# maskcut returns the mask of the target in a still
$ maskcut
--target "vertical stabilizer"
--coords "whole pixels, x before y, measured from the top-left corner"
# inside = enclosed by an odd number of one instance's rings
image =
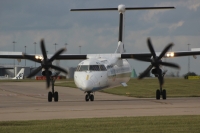
[[[17,76],[11,79],[23,79],[24,77],[24,68],[21,68],[21,69],[17,75],[15,75]]]
[[[117,7],[119,8],[98,8],[82,9],[72,9],[69,11],[114,11],[118,10],[119,14],[119,33],[118,42],[118,46],[115,52],[116,53],[124,53],[125,51],[123,41],[123,25],[124,27],[123,23],[124,15],[126,10],[150,10],[165,9],[174,9],[174,7],[124,7],[126,6],[122,4]]]
[[[118,46],[115,52],[116,53],[124,53],[125,52],[124,49],[124,45],[120,40],[118,43]]]
[[[125,52],[124,48],[123,39],[123,24],[124,18],[125,8],[126,10],[125,5],[120,5],[118,6],[119,16],[119,31],[118,42],[118,46],[115,52],[116,53],[124,53]]]

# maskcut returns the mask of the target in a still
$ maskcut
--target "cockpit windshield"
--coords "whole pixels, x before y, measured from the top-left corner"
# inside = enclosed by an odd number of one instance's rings
[[[88,65],[81,65],[79,69],[79,71],[88,71]]]
[[[77,71],[106,71],[106,67],[103,65],[79,65],[76,70]]]
[[[90,71],[100,71],[99,65],[90,65],[89,68]]]

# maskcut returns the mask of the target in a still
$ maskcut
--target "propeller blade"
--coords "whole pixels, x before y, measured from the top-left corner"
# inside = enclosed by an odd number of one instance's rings
[[[56,52],[48,61],[49,62],[51,62],[58,56],[63,52],[67,49],[66,48],[62,48]]]
[[[46,48],[45,47],[44,40],[42,38],[40,45],[42,54],[45,61],[47,60]]]
[[[46,82],[47,88],[49,88],[50,84],[50,77],[48,69],[45,69]]]
[[[151,64],[144,72],[139,75],[138,79],[141,79],[145,77],[153,67]]]
[[[32,72],[26,77],[29,78],[37,74],[42,68],[42,66],[40,66]]]
[[[151,53],[154,59],[156,59],[156,56],[155,51],[151,42],[151,39],[149,38],[148,37],[147,42],[148,46]]]
[[[57,66],[51,65],[50,67],[54,69],[65,73],[68,74],[68,72],[62,68]]]
[[[41,60],[38,60],[34,57],[36,56],[23,54],[24,58],[35,62],[41,63]]]
[[[160,62],[161,65],[175,68],[180,69],[179,65],[173,63],[165,62]]]
[[[148,58],[146,58],[134,57],[134,59],[141,61],[148,62],[152,62],[152,60]]]
[[[165,48],[161,53],[158,58],[159,61],[166,53],[174,44],[170,43],[172,44],[168,44]]]

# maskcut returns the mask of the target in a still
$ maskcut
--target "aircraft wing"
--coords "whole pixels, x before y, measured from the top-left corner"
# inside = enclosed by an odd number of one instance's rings
[[[87,55],[81,54],[64,54],[63,55],[59,55],[59,56],[55,58],[58,60],[80,60],[87,59]],[[24,57],[24,53],[22,52],[0,52],[0,58],[15,59],[27,59]],[[43,56],[40,54],[34,54],[30,55],[27,55],[33,59],[37,56]],[[48,55],[46,56],[50,57],[53,55]]]
[[[200,51],[178,51],[176,52],[167,52],[164,57],[165,58],[179,57],[184,56],[193,56],[200,55]],[[152,54],[151,56],[151,53],[143,53],[129,54],[123,53],[125,54],[121,54],[121,58],[124,59],[133,59],[138,57],[139,58],[151,58]],[[161,52],[156,52],[156,55],[159,56]]]
[[[196,51],[181,51],[171,52],[167,52],[165,56],[163,57],[166,58],[178,57],[185,56],[193,56],[200,55],[200,50]],[[56,57],[57,60],[82,60],[90,58],[86,55],[88,54],[63,54]],[[17,59],[26,59],[23,55],[25,54],[22,52],[0,52],[0,58]],[[127,53],[123,53],[125,54],[121,54],[121,59],[132,59],[136,58],[137,60],[137,56],[139,58],[151,58],[151,53],[137,53],[133,54]],[[29,57],[33,58],[34,60],[36,55],[38,56],[42,56],[43,55],[35,54],[37,55],[31,54],[33,55],[29,55]],[[160,52],[156,52],[156,55],[159,56],[160,54]],[[50,57],[53,55],[47,55]]]
[[[1,50],[0,54],[0,58],[4,58],[17,59],[24,59],[23,52],[2,52]]]

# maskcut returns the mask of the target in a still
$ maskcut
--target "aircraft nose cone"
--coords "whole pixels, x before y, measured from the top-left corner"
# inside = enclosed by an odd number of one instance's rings
[[[91,91],[93,87],[92,86],[92,82],[90,81],[86,81],[82,83],[82,89],[85,91]]]

